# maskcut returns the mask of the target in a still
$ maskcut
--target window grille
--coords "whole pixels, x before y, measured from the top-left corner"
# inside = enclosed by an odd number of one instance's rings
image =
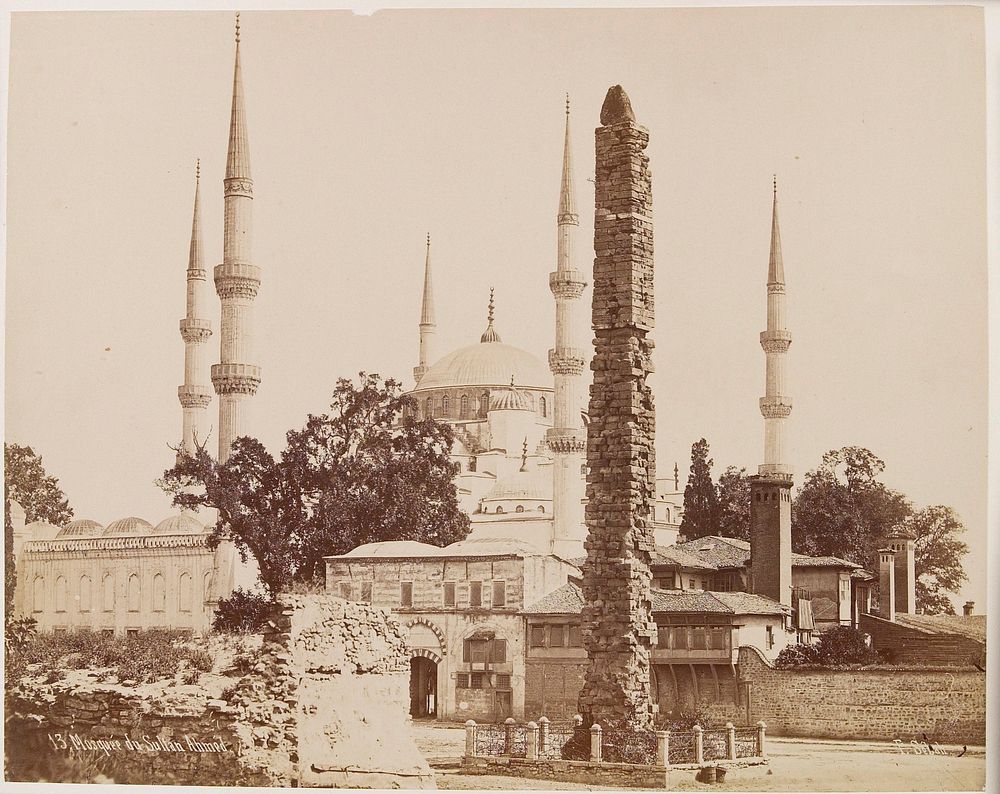
[[[530,627],[530,643],[531,647],[545,647],[545,627],[542,625],[535,625]]]
[[[412,607],[413,587],[413,582],[401,582],[400,603],[402,607]]]
[[[443,602],[445,607],[455,607],[456,603],[456,599],[455,582],[445,582],[443,586]]]
[[[492,585],[492,606],[495,608],[502,608],[506,606],[506,581],[494,581]]]
[[[470,581],[469,600],[469,607],[482,607],[482,581]]]
[[[372,603],[373,597],[373,583],[370,581],[363,581],[361,584],[361,592],[360,601],[364,603]]]

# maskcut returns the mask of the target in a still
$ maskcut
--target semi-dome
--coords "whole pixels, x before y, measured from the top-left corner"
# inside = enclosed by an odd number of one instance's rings
[[[103,536],[122,536],[145,535],[150,534],[153,528],[149,522],[137,517],[132,516],[119,519],[108,525],[103,532]]]
[[[510,384],[512,376],[517,387],[524,388],[553,390],[552,376],[545,365],[534,355],[516,347],[499,342],[481,342],[457,350],[443,357],[430,367],[416,386],[416,392],[430,389],[472,386],[499,387]]]
[[[489,407],[490,411],[499,410],[514,410],[531,411],[532,409],[526,396],[512,384],[507,387],[491,395]]]
[[[157,524],[153,530],[153,534],[162,535],[200,534],[206,531],[206,527],[196,519],[189,515],[185,514],[177,514],[166,518]]]
[[[526,471],[520,471],[506,476],[498,481],[491,490],[484,495],[483,501],[517,500],[538,501],[549,501],[553,499],[552,478],[551,473],[534,469]]]
[[[59,532],[57,538],[89,537],[100,536],[104,528],[100,523],[89,519],[79,519],[71,522],[64,526]]]

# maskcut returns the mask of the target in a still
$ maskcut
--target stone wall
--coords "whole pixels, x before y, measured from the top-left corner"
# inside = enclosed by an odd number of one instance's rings
[[[285,596],[270,623],[251,671],[239,679],[204,674],[196,685],[167,680],[135,688],[104,682],[92,671],[78,671],[57,682],[28,676],[7,690],[6,747],[9,779],[28,781],[99,781],[142,784],[320,786],[386,788],[433,788],[433,774],[413,742],[408,723],[409,654],[400,625],[378,609],[328,596]]]
[[[669,770],[662,767],[644,766],[620,763],[602,763],[548,759],[536,760],[503,757],[477,758],[465,757],[462,768],[465,773],[506,776],[579,783],[594,787],[614,786],[656,790],[665,790],[668,786]]]
[[[908,669],[904,667],[862,670],[778,670],[766,661],[756,648],[741,647],[739,661],[739,678],[749,682],[749,721],[764,720],[769,734],[847,739],[900,740],[906,742],[926,736],[934,743],[985,744],[986,674],[971,668]]]
[[[606,96],[596,137],[595,217],[592,322],[595,336],[587,443],[587,560],[583,567],[584,639],[590,662],[578,706],[587,721],[630,720],[642,725],[649,720],[650,692],[649,665],[655,627],[650,603],[650,560],[656,544],[652,524],[655,493],[654,417],[653,396],[646,377],[652,372],[652,341],[647,337],[654,325],[651,179],[647,155],[648,131],[636,124],[629,99],[621,86],[613,86]]]

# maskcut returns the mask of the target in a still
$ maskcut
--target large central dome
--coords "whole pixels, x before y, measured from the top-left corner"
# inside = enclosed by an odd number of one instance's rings
[[[527,351],[496,341],[486,341],[459,349],[445,356],[429,368],[416,386],[415,391],[442,388],[472,386],[497,387],[510,386],[512,377],[515,385],[524,388],[552,390],[553,379],[546,366],[536,357]]]

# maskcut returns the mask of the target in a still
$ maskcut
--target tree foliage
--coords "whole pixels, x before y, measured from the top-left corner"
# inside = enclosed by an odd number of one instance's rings
[[[936,505],[923,508],[909,517],[905,526],[915,539],[916,609],[924,614],[955,614],[953,605],[946,593],[957,593],[961,586],[968,578],[961,562],[970,549],[958,536],[966,530],[959,516],[948,506]]]
[[[11,614],[16,577],[13,553],[13,530],[10,514],[10,501],[17,501],[25,511],[27,523],[41,520],[60,526],[70,521],[73,516],[73,511],[56,478],[47,474],[40,458],[30,446],[4,443],[4,496],[5,600],[6,614]]]
[[[363,543],[408,539],[442,546],[467,536],[470,520],[460,511],[453,479],[459,468],[449,458],[454,432],[449,425],[428,419],[417,420],[403,408],[413,404],[396,381],[362,373],[357,386],[349,379],[339,379],[327,414],[309,416],[304,428],[286,433],[286,447],[276,459],[255,438],[237,438],[227,462],[219,464],[201,447],[194,455],[180,454],[176,465],[165,473],[161,486],[173,495],[174,505],[186,508],[212,507],[218,510],[219,520],[213,529],[213,543],[229,536],[245,559],[251,554],[259,564],[261,580],[272,597],[296,580],[309,580],[322,572],[322,557],[344,553]]]
[[[714,534],[749,541],[750,535],[750,480],[745,469],[730,466],[720,475],[717,487],[718,517],[718,528]]]
[[[715,463],[709,456],[709,443],[703,438],[692,445],[690,470],[684,493],[684,512],[679,531],[689,540],[716,533],[718,525],[718,498],[710,470]]]
[[[905,496],[888,488],[878,479],[885,467],[885,463],[868,450],[860,447],[846,447],[827,452],[816,470],[808,472],[793,505],[792,537],[794,551],[817,556],[837,556],[872,569],[877,549],[885,535],[910,515],[911,507]]]

